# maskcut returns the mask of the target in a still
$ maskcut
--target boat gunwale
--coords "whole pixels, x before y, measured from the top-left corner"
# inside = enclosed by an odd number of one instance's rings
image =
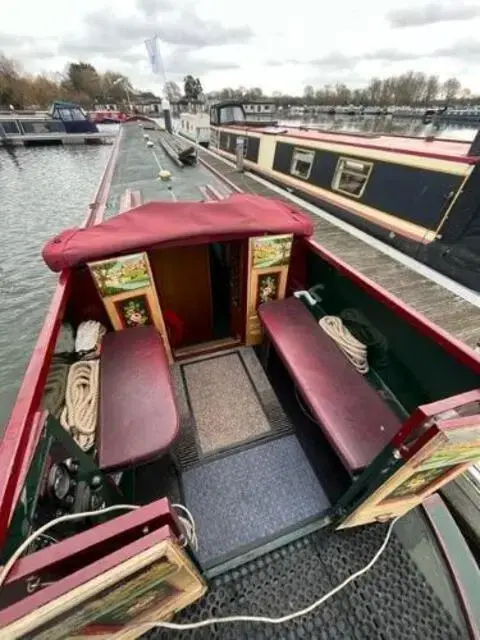
[[[447,569],[455,590],[471,639],[476,640],[480,639],[480,631],[477,617],[470,601],[469,592],[461,576],[456,563],[459,553],[463,555],[463,560],[469,564],[469,568],[475,570],[477,565],[455,520],[444,500],[438,493],[434,493],[425,500],[421,507],[425,514],[428,526],[437,543],[441,557]],[[451,520],[449,534],[455,533],[460,534],[456,541],[448,540],[448,536],[441,526],[441,516],[440,511]],[[462,547],[459,549],[459,542]]]
[[[31,444],[39,434],[39,430],[34,428],[40,409],[40,401],[50,362],[63,318],[72,282],[70,269],[60,273],[42,326],[40,331],[4,432],[0,440],[0,548],[5,541],[15,505],[27,474],[29,466],[24,459],[27,453],[33,455],[35,447]],[[82,228],[98,224],[103,218],[115,167],[119,152],[122,135],[120,130],[97,186],[93,200],[89,205],[84,219],[80,226]]]

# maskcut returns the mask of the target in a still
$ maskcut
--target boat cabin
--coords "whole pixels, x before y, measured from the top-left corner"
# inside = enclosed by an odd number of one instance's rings
[[[62,134],[99,133],[96,125],[88,120],[87,116],[78,104],[60,101],[55,101],[48,112],[30,115],[22,115],[14,113],[7,115],[0,115],[0,143],[8,144],[41,142],[42,144],[49,143],[61,143]]]
[[[63,515],[80,514],[37,540],[6,583],[22,592],[22,610],[11,591],[7,605],[0,602],[0,623],[15,631],[33,628],[33,619],[22,618],[30,603],[45,607],[54,585],[27,592],[23,581],[49,552],[72,554],[73,568],[84,543],[98,560],[102,536],[127,549],[147,542],[161,524],[187,545],[182,566],[189,576],[213,576],[320,528],[341,529],[399,518],[480,459],[480,359],[404,309],[311,241],[312,223],[286,203],[250,195],[236,195],[216,202],[148,202],[90,228],[67,230],[45,245],[43,256],[49,268],[61,274],[67,292],[61,318],[57,318],[42,390],[44,414],[39,414],[31,439],[23,491],[19,492],[3,550],[4,563],[32,530]],[[187,535],[165,499],[186,506],[196,523],[196,543]],[[81,513],[126,503],[143,507],[133,514],[81,517]],[[192,589],[197,599],[206,589],[201,577]],[[132,534],[146,529],[142,543]]]

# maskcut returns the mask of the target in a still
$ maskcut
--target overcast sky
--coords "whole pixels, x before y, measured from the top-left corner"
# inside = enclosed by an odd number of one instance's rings
[[[206,91],[229,86],[261,86],[265,91],[302,92],[306,83],[316,86],[343,81],[351,86],[363,86],[373,75],[386,76],[412,69],[439,74],[443,79],[455,74],[464,85],[480,93],[480,0],[439,0],[423,3],[419,0],[336,0],[332,2],[317,0],[291,0],[287,2],[267,0],[124,0],[44,0],[26,4],[20,1],[4,4],[0,26],[0,51],[21,61],[28,72],[61,71],[69,60],[91,61],[99,70],[117,70],[129,76],[136,88],[158,92],[164,81],[150,71],[143,40],[158,32],[167,80],[180,81],[187,72],[199,75]]]

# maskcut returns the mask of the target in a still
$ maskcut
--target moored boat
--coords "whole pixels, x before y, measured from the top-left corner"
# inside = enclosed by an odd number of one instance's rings
[[[262,126],[262,122],[250,123],[241,103],[230,102],[213,106],[210,111],[211,129],[210,147],[226,157],[235,158],[238,139],[243,142],[245,167],[321,206],[329,212],[367,232],[476,291],[480,291],[480,251],[479,230],[480,220],[478,176],[479,168],[479,136],[471,143],[438,139],[368,134],[335,133],[274,126]]]
[[[88,119],[92,122],[98,124],[119,124],[123,122],[128,118],[127,114],[123,111],[108,109],[98,110],[92,111],[88,113]]]
[[[210,136],[210,127],[208,114],[199,112],[200,113],[181,113],[180,116],[178,128],[178,133],[184,137],[204,147],[208,147]]]
[[[105,142],[109,135],[99,131],[95,123],[90,121],[81,107],[75,103],[60,101],[55,101],[48,112],[41,112],[30,115],[26,113],[18,113],[0,114],[0,146],[21,146],[67,144],[97,144]]]
[[[62,274],[0,448],[0,534],[3,562],[11,562],[22,543],[27,553],[0,575],[0,623],[7,637],[59,638],[101,634],[116,638],[136,638],[160,621],[173,638],[176,623],[205,620],[196,637],[279,637],[314,637],[327,630],[331,637],[436,637],[475,637],[475,563],[457,526],[436,492],[464,472],[480,455],[480,359],[476,354],[332,256],[312,239],[312,221],[293,207],[273,199],[229,193],[226,184],[200,164],[179,168],[158,145],[156,133],[133,124],[124,125],[84,228],[67,230],[49,242],[43,252],[48,267]],[[249,620],[213,625],[206,618],[241,615],[287,618],[281,626]],[[362,569],[365,575],[297,619],[296,613]],[[173,620],[169,616],[198,600]]]

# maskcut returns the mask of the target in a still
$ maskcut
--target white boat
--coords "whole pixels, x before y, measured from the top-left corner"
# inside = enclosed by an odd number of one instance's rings
[[[210,124],[209,115],[206,113],[180,113],[180,123],[178,133],[192,141],[205,147],[208,147],[210,136]]]

